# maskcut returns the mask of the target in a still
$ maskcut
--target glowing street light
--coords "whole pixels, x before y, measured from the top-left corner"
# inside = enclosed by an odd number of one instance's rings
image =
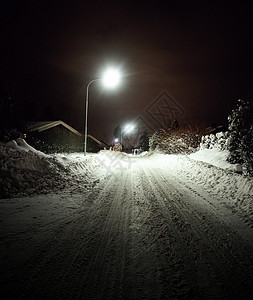
[[[133,124],[129,124],[125,126],[124,131],[126,133],[130,133],[134,130],[135,126]]]
[[[135,128],[134,124],[129,124],[125,126],[123,130],[121,130],[121,148],[122,146],[122,137],[123,133],[127,133],[128,134],[132,132]]]
[[[92,83],[98,81],[102,81],[103,85],[108,88],[114,88],[118,85],[120,81],[120,76],[121,78],[119,71],[115,69],[110,69],[105,72],[103,77],[101,78],[96,79],[92,80],[87,84],[86,93],[86,98],[85,117],[85,132],[84,151],[84,155],[86,155],[87,145],[87,129],[88,111],[88,104],[89,88]]]
[[[119,83],[120,79],[120,75],[118,70],[114,69],[110,69],[106,71],[102,79],[103,85],[108,88],[112,88],[116,87]]]

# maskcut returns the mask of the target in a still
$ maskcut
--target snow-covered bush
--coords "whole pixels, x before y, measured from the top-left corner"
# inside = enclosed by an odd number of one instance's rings
[[[165,152],[169,154],[177,154],[182,153],[187,154],[191,153],[198,147],[200,139],[200,135],[197,134],[189,130],[183,129],[178,129],[180,130],[173,131],[169,131],[167,137],[165,146],[166,146]]]
[[[231,113],[228,118],[228,132],[220,132],[215,135],[214,134],[206,135],[201,138],[200,149],[211,149],[228,150],[229,155],[228,156],[227,161],[238,166],[242,167],[243,174],[253,176],[253,115],[252,110],[249,103],[242,100],[238,100],[237,107]]]
[[[162,147],[165,139],[166,139],[166,135],[167,135],[165,130],[163,129],[158,129],[150,136],[149,141],[149,146],[150,150],[154,150],[159,149],[160,151]]]
[[[149,139],[150,150],[160,150],[168,154],[176,154],[183,153],[188,154],[192,152],[199,146],[201,135],[199,128],[193,126],[188,125],[181,128],[179,126],[175,127],[173,122],[173,126],[166,131],[162,129],[157,130]]]
[[[243,137],[241,143],[241,149],[242,149],[241,153],[247,175],[253,176],[253,124]]]
[[[224,151],[222,150],[227,150],[228,146],[228,139],[229,133],[227,132],[217,132],[219,133],[202,136],[200,145],[200,149],[218,149]]]
[[[149,149],[149,136],[147,132],[145,132],[141,134],[138,141],[136,149],[137,148],[142,150],[140,151],[148,151]]]
[[[235,164],[242,164],[244,167],[244,173],[248,175],[253,176],[253,119],[253,113],[249,102],[246,102],[242,100],[238,100],[237,107],[231,113],[228,118],[229,139],[228,143],[228,147],[229,153],[228,162]]]

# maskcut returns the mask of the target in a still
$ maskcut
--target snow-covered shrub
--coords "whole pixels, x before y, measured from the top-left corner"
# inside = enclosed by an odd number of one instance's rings
[[[220,132],[216,134],[216,148],[220,150],[227,150],[228,138],[228,132]]]
[[[217,132],[219,133],[202,136],[200,145],[200,149],[218,149],[224,151],[222,150],[227,150],[228,144],[228,139],[229,133],[227,132]]]
[[[243,172],[247,175],[253,176],[253,124],[243,137],[241,143],[241,152],[244,168],[245,166],[245,172]]]
[[[191,125],[189,125],[182,127],[172,127],[166,131],[162,129],[157,130],[149,139],[150,150],[156,150],[154,149],[160,150],[168,154],[176,154],[183,153],[188,154],[192,152],[199,146],[201,135],[199,128],[195,127]]]
[[[228,143],[228,147],[229,153],[228,162],[235,164],[242,164],[245,170],[244,173],[248,175],[253,175],[253,166],[252,168],[253,160],[253,132],[253,113],[249,103],[242,100],[238,100],[237,107],[231,113],[228,118],[229,139]]]
[[[168,134],[166,141],[166,147],[165,152],[169,154],[176,154],[183,153],[188,154],[192,152],[198,147],[200,139],[200,135],[186,129],[178,129],[180,130],[173,131],[169,131]]]
[[[162,146],[162,144],[163,144],[166,137],[166,133],[164,129],[159,129],[154,132],[149,139],[149,146],[150,150],[154,150],[159,149],[159,151]]]
[[[136,149],[137,148],[142,150],[140,151],[148,151],[149,149],[149,136],[147,132],[145,132],[141,134],[138,141]]]

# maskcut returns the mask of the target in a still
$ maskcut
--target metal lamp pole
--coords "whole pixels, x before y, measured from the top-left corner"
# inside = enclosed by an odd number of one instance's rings
[[[110,69],[104,74],[103,78],[100,78],[92,80],[87,84],[86,93],[86,98],[85,117],[85,129],[84,137],[85,135],[84,144],[84,154],[86,157],[87,145],[87,129],[88,111],[88,105],[89,89],[90,85],[94,82],[98,81],[103,80],[105,86],[109,88],[113,88],[114,87],[118,84],[120,77],[118,71],[114,69]]]
[[[122,127],[121,129],[121,153],[123,149],[122,140]]]
[[[91,84],[91,83],[101,80],[100,77],[99,79],[95,79],[90,81],[87,86],[86,91],[86,98],[85,115],[85,132],[84,149],[84,154],[86,157],[87,143],[87,128],[88,112],[88,101],[89,91],[89,87]]]

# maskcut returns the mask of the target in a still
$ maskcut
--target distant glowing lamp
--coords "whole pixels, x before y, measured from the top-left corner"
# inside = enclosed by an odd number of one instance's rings
[[[124,130],[125,133],[129,133],[133,131],[135,127],[133,124],[130,124],[126,126]]]
[[[122,144],[122,139],[123,133],[129,134],[130,133],[135,129],[135,126],[133,124],[129,124],[124,127],[124,130],[121,131],[121,146]]]

